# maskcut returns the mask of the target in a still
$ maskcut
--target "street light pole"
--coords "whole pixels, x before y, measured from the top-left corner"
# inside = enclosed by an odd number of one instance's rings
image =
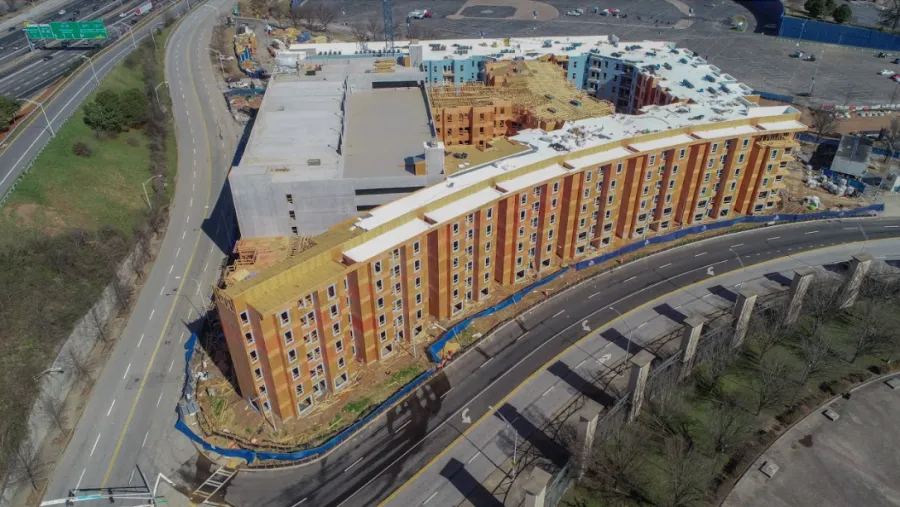
[[[164,81],[160,83],[155,87],[155,93],[159,108],[162,112],[162,107],[161,102],[159,98],[158,90],[160,86],[164,85],[164,84],[168,86],[168,81]]]
[[[153,180],[153,179],[163,177],[160,175],[154,175],[146,180],[146,181],[142,183],[142,187],[144,192],[145,198],[147,202],[149,211],[150,210],[152,210],[152,206],[148,194],[146,190],[146,184]]]
[[[208,49],[214,52],[219,56],[220,70],[223,76],[225,75],[224,71],[223,60],[224,56],[217,50],[211,47],[208,47]]]
[[[199,297],[200,294],[201,282],[195,278],[186,276],[183,278],[194,281],[197,285],[197,289],[196,293]],[[179,276],[174,277],[177,280],[179,280],[183,277]]]
[[[88,56],[80,54],[77,54],[78,57],[86,59],[89,63],[90,66],[92,70],[93,75],[98,86],[100,85],[100,82],[95,69],[93,65],[92,59]]]
[[[734,253],[736,257],[742,268],[744,275],[746,272],[746,267],[742,261],[742,260],[739,254],[735,251],[734,251],[732,247],[729,247],[729,250],[733,253]],[[742,290],[743,280],[743,276],[740,282],[739,281],[738,291],[740,292]]]
[[[51,135],[51,137],[55,137],[55,133],[53,129],[52,125],[46,112],[41,102],[36,102],[26,98],[21,99],[32,104],[37,105],[40,109],[44,117]]]
[[[130,26],[126,25],[124,22],[120,21],[114,24],[122,24],[123,27],[130,33],[134,49],[135,48],[136,50],[136,43],[133,31]]]
[[[512,472],[514,479],[516,475],[517,455],[517,451],[518,433],[512,425],[498,409],[496,412],[507,425],[514,434],[514,445],[513,468]],[[489,410],[494,411],[494,407],[489,405]]]
[[[618,310],[611,306],[608,307],[615,312],[624,323],[625,323],[629,330],[629,334],[626,345],[626,360],[630,354],[630,346],[633,336],[633,329],[632,327],[625,318]]]

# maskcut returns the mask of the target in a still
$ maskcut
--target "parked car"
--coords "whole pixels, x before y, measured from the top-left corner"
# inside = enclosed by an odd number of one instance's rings
[[[419,19],[419,20],[427,18],[432,18],[431,13],[426,10],[415,10],[410,12],[407,16],[408,19]]]
[[[900,58],[895,58],[892,63],[895,64],[900,64]]]
[[[880,52],[876,54],[877,58],[885,58],[888,56],[887,53],[883,52]]]
[[[582,13],[580,11],[576,10],[571,10],[566,13],[568,17],[569,16],[581,16]]]
[[[49,61],[53,59],[53,55],[47,54],[49,55],[46,55],[42,58],[44,62],[45,61]]]
[[[804,61],[808,61],[812,62],[816,61],[816,59],[815,55],[810,55],[805,58],[804,57]]]
[[[62,16],[66,14],[66,10],[64,9],[62,9],[58,11],[58,15]]]
[[[894,73],[893,71],[886,69],[884,69],[879,72],[879,75],[893,75]]]
[[[790,55],[790,57],[795,58],[802,58],[804,55],[805,54],[801,51],[796,51]]]

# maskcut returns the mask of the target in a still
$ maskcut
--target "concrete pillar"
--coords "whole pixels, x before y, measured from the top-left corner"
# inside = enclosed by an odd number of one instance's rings
[[[847,277],[842,288],[842,300],[840,308],[844,309],[854,305],[858,297],[860,286],[868,271],[873,261],[873,257],[867,253],[852,255]]]
[[[524,497],[523,507],[545,507],[545,503],[547,488],[553,478],[550,473],[538,467],[534,467],[532,470],[528,479],[523,485],[524,493]]]
[[[735,349],[741,346],[745,338],[749,325],[749,321],[756,303],[757,296],[754,292],[747,290],[741,290],[738,294],[733,310],[734,326],[734,333],[732,341],[732,345]]]
[[[702,330],[706,320],[698,316],[686,318],[683,325],[683,332],[680,347],[682,354],[682,358],[681,379],[686,378],[691,372],[693,365],[697,347]]]
[[[641,408],[651,363],[655,356],[648,351],[643,350],[636,354],[629,360],[631,367],[628,389],[631,391],[631,403],[628,420],[630,422],[634,421],[639,413]]]
[[[585,405],[574,415],[576,427],[575,444],[574,448],[578,454],[575,458],[574,476],[577,480],[582,478],[588,461],[591,455],[591,451],[597,426],[603,407],[596,404],[590,400],[587,400]]]
[[[788,309],[785,319],[785,324],[793,324],[799,316],[801,311],[804,298],[809,286],[813,279],[815,274],[815,270],[811,268],[801,268],[796,271],[790,287]]]

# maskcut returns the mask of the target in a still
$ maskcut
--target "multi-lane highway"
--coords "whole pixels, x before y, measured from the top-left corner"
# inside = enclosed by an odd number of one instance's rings
[[[163,473],[169,475],[196,454],[192,444],[173,429],[184,369],[184,341],[195,327],[219,272],[230,231],[225,230],[231,214],[218,208],[220,196],[241,129],[228,115],[206,50],[219,3],[214,1],[195,9],[181,21],[168,42],[165,71],[171,92],[178,145],[178,166],[177,183],[167,233],[122,335],[99,378],[64,455],[58,463],[44,499],[65,497],[72,488],[113,487],[139,484],[140,476],[135,477],[135,464],[148,476]]]
[[[708,266],[715,265],[716,274],[741,269],[741,263],[730,248],[736,245],[744,264],[750,265],[799,252],[836,244],[900,236],[900,218],[815,222],[767,228],[709,240],[658,254],[649,259],[630,264],[596,278],[550,300],[539,309],[548,319],[524,334],[519,326],[506,326],[488,344],[463,356],[422,388],[407,402],[380,418],[322,461],[279,471],[241,472],[229,484],[226,501],[237,506],[291,506],[303,500],[305,505],[375,506],[428,464],[430,460],[459,437],[462,426],[458,420],[461,410],[466,409],[472,421],[481,416],[552,358],[588,333],[581,325],[585,319],[592,330],[617,318],[617,313],[605,307],[614,304],[618,311],[625,312],[658,297],[708,277]],[[565,318],[549,318],[562,310],[566,312]]]

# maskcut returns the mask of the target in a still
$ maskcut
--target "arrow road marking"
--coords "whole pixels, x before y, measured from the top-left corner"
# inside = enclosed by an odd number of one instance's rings
[[[462,423],[465,424],[471,424],[471,419],[468,415],[470,409],[469,408],[465,408],[462,413]]]
[[[597,361],[601,364],[603,364],[610,359],[611,359],[612,355],[608,353],[604,355]]]
[[[715,274],[713,267],[714,266],[708,266],[707,269],[706,274],[709,276],[714,276]]]
[[[586,318],[582,323],[582,327],[584,331],[588,332],[591,330],[588,324],[588,320]]]

